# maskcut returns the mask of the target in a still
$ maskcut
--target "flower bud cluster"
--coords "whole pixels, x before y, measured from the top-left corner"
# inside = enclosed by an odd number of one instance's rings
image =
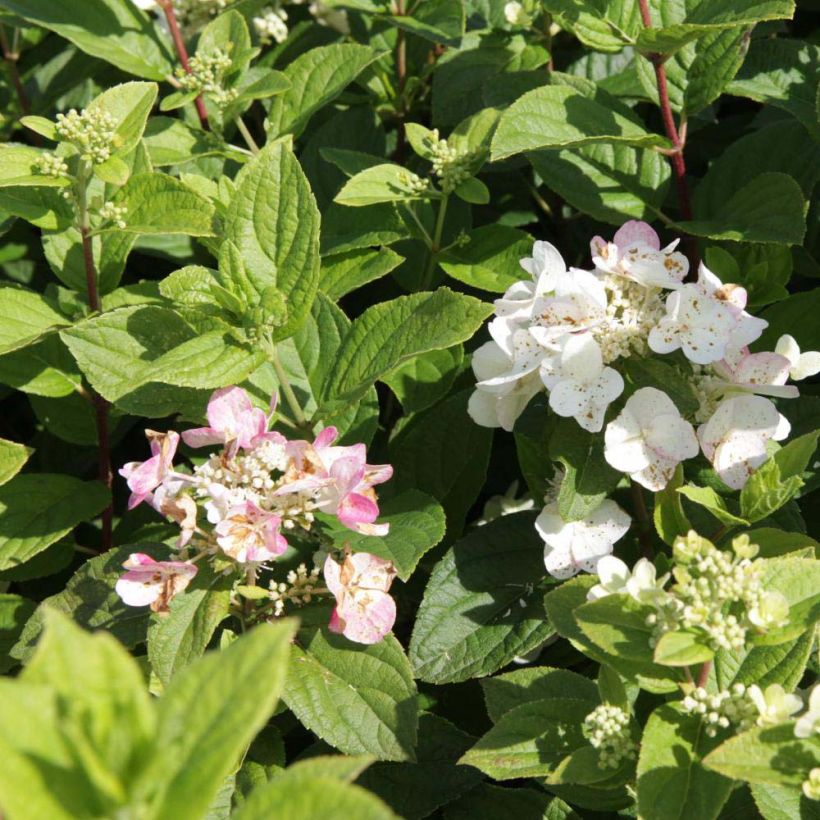
[[[312,602],[314,595],[314,591],[318,585],[318,580],[321,568],[315,567],[309,571],[303,562],[296,569],[289,572],[287,576],[287,583],[272,580],[269,584],[269,596],[274,606],[274,616],[282,616],[287,602],[299,607]]]
[[[128,211],[127,206],[121,205],[117,205],[111,201],[106,201],[101,207],[99,211],[99,215],[102,220],[106,222],[113,222],[118,228],[123,229],[127,226],[125,218]]]
[[[697,687],[684,697],[681,705],[687,713],[701,716],[705,726],[706,735],[713,738],[720,730],[732,727],[738,731],[743,731],[754,726],[759,712],[748,695],[748,690],[744,684],[738,682],[729,689],[725,689],[712,694],[702,687]]]
[[[741,650],[745,645],[748,629],[755,628],[762,631],[784,625],[788,620],[788,604],[780,593],[766,591],[762,588],[759,564],[752,561],[757,549],[745,535],[735,539],[732,552],[718,550],[710,541],[690,531],[687,536],[678,538],[672,548],[676,564],[672,572],[676,583],[666,595],[656,600],[656,613],[647,618],[648,625],[655,627],[654,641],[666,632],[682,628],[703,630],[712,649]]]
[[[471,177],[470,165],[474,158],[472,153],[451,145],[447,140],[439,138],[437,128],[433,132],[435,140],[431,149],[433,154],[432,163],[432,170],[440,180],[442,191],[447,194],[451,193],[461,184]]]
[[[99,109],[85,109],[80,112],[72,108],[68,113],[57,114],[56,131],[61,139],[71,143],[75,146],[83,158],[95,164],[103,163],[110,158],[113,150],[116,125],[115,119],[108,113]]]
[[[802,783],[802,792],[808,800],[820,801],[820,767],[815,767],[809,772],[809,776],[807,780]]]
[[[190,73],[181,68],[177,69],[176,74],[182,88],[186,91],[210,95],[221,108],[236,100],[238,92],[234,89],[227,89],[223,87],[224,77],[232,66],[232,62],[228,54],[223,49],[216,49],[210,54],[196,54],[190,60]]]
[[[400,181],[410,189],[412,193],[419,195],[425,195],[431,190],[429,181],[414,173],[402,170],[399,176]]]
[[[288,30],[286,22],[288,16],[284,9],[270,7],[266,7],[261,11],[259,15],[254,17],[252,22],[256,33],[259,39],[262,44],[269,44],[274,41],[277,43],[283,42],[288,37]]]
[[[617,768],[623,761],[635,757],[637,746],[631,737],[629,714],[617,706],[602,703],[584,718],[582,729],[583,733],[593,747],[599,751],[599,768]]]
[[[69,169],[67,164],[64,159],[55,153],[45,152],[38,158],[36,165],[38,171],[44,175],[56,178],[67,178],[69,175]]]

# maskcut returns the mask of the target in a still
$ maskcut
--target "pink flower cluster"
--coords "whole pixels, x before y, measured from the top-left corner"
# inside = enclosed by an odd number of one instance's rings
[[[177,546],[187,561],[156,561],[140,552],[130,556],[116,588],[126,605],[150,605],[156,611],[165,611],[171,598],[185,589],[197,572],[196,562],[205,556],[235,561],[238,582],[245,583],[266,563],[282,555],[289,548],[285,533],[297,529],[310,532],[317,511],[334,517],[345,527],[365,535],[386,535],[389,525],[377,523],[379,509],[374,487],[392,478],[392,466],[368,464],[365,444],[335,445],[338,433],[334,427],[326,427],[312,441],[290,440],[269,428],[275,412],[275,398],[268,414],[253,405],[247,393],[237,386],[214,391],[207,406],[208,425],[181,433],[145,431],[152,451],[148,461],[127,463],[120,471],[130,488],[129,510],[145,501],[181,527]],[[365,553],[347,555],[341,567],[329,556],[324,567],[328,590],[338,601],[330,627],[355,641],[371,643],[381,639],[392,627],[396,608],[387,592],[395,572],[391,563]],[[189,472],[176,469],[173,463],[180,439],[192,449],[217,445],[221,448]]]

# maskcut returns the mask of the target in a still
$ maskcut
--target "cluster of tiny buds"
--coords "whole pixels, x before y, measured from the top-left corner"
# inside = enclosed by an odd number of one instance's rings
[[[447,140],[438,138],[438,130],[432,132],[437,141],[432,146],[433,157],[432,162],[432,170],[440,178],[442,189],[445,193],[450,193],[470,177],[469,165],[472,159],[470,154],[450,145]]]
[[[401,171],[399,177],[400,182],[408,187],[412,193],[419,195],[424,195],[430,191],[430,185],[428,180],[422,178],[417,174],[407,171]]]
[[[820,800],[820,767],[816,767],[810,770],[807,780],[803,782],[802,787],[803,793],[807,799],[816,801]]]
[[[261,43],[268,44],[274,41],[281,44],[288,36],[288,29],[286,24],[287,14],[284,9],[279,8],[267,7],[260,12],[260,15],[253,18],[253,25]]]
[[[220,106],[226,106],[236,99],[238,92],[234,89],[225,89],[222,85],[225,73],[231,68],[232,62],[227,53],[221,49],[217,49],[209,55],[196,54],[190,60],[190,74],[182,69],[177,69],[176,74],[182,88],[190,92],[206,93],[212,96],[216,103]]]
[[[599,751],[599,768],[617,768],[624,760],[634,758],[637,747],[631,736],[629,727],[630,721],[628,713],[618,706],[602,704],[589,713],[584,720],[582,728],[583,733],[593,747]]]
[[[729,689],[719,691],[713,694],[708,693],[703,687],[697,687],[684,697],[681,705],[687,713],[701,716],[705,726],[706,735],[713,738],[719,730],[733,727],[738,731],[743,731],[755,725],[758,712],[753,702],[748,698],[746,685],[738,682]]]
[[[269,595],[274,607],[274,614],[277,618],[283,614],[287,602],[291,603],[298,607],[310,603],[317,585],[320,569],[315,566],[309,571],[303,562],[295,570],[291,570],[287,576],[287,583],[271,581],[269,585]]]
[[[99,216],[105,222],[111,222],[119,228],[123,230],[126,226],[125,218],[128,210],[126,205],[117,205],[111,201],[106,201],[99,210]]]
[[[67,114],[57,114],[56,131],[61,139],[72,143],[78,150],[83,158],[97,164],[102,163],[109,159],[112,153],[116,126],[116,120],[108,113],[99,109],[85,109],[80,112],[72,108]]]
[[[56,178],[67,178],[69,175],[69,169],[67,164],[63,158],[54,153],[49,152],[45,152],[38,157],[36,165],[38,171],[44,175]]]

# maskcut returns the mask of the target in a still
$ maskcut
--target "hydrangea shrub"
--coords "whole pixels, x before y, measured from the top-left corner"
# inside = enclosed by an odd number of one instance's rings
[[[820,176],[816,10],[807,2],[605,0],[0,0],[3,114],[0,150],[0,400],[0,813],[11,820],[78,818],[561,818],[619,816],[649,819],[814,818],[820,805],[818,473],[820,343],[816,185]]]

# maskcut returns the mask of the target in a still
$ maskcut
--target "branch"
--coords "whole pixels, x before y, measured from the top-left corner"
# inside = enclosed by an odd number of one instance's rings
[[[638,535],[639,541],[643,555],[650,561],[653,559],[651,524],[642,489],[640,485],[631,479],[631,488],[634,510],[638,524]]]
[[[156,0],[165,13],[171,35],[181,64],[186,73],[192,74],[189,62],[187,50],[178,23],[172,0]],[[203,99],[200,94],[194,101],[201,125],[204,130],[209,130],[209,125],[207,111]]]

